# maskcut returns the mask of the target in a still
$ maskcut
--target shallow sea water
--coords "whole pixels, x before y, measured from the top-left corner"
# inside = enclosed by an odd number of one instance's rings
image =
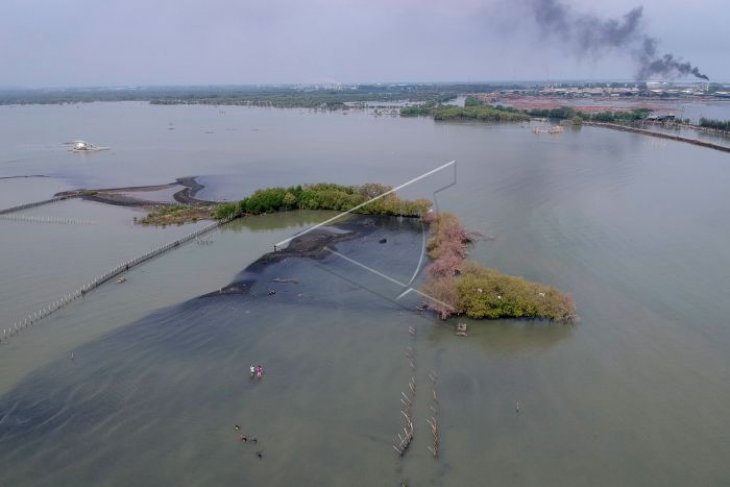
[[[354,463],[364,486],[369,483],[367,472],[387,466],[382,478],[397,478],[397,467],[389,442],[399,428],[399,391],[406,386],[409,376],[403,352],[410,341],[407,324],[431,324],[431,320],[416,316],[408,302],[393,302],[395,288],[341,258],[331,255],[321,260],[291,258],[262,270],[249,295],[209,295],[157,311],[139,321],[74,350],[73,358],[67,356],[37,371],[8,392],[1,403],[0,448],[12,454],[3,457],[2,469],[11,485],[22,480],[30,485],[96,483],[98,470],[105,473],[101,484],[184,485],[239,482],[313,485],[351,483]],[[395,278],[405,278],[419,262],[412,259],[423,242],[419,224],[407,220],[353,241],[337,244],[337,249],[351,258],[384,265]],[[263,362],[266,376],[261,382],[248,377],[249,364]],[[257,437],[258,443],[240,444],[233,426],[241,423],[246,433]],[[297,278],[298,283],[275,283],[275,277]],[[140,461],[137,445],[146,445],[145,459]],[[248,279],[251,273],[242,273],[238,279]],[[277,288],[276,295],[267,295],[270,288]],[[388,243],[380,244],[379,239],[387,235]],[[180,461],[192,469],[179,469]]]
[[[205,107],[150,107],[138,104],[95,104],[79,107],[14,107],[16,123],[0,133],[12,135],[0,175],[50,173],[71,187],[159,184],[184,175],[200,174],[207,187],[202,197],[231,198],[263,185],[319,181],[400,183],[449,160],[458,160],[457,185],[437,194],[439,208],[457,213],[467,226],[485,236],[472,249],[472,258],[501,270],[551,284],[573,294],[581,319],[575,327],[524,321],[470,322],[468,339],[454,337],[452,325],[412,311],[420,301],[410,294],[396,302],[400,287],[342,259],[287,261],[269,267],[259,280],[267,290],[274,278],[300,277],[300,284],[281,284],[276,295],[197,297],[223,287],[278,241],[327,216],[298,212],[247,219],[210,234],[211,245],[191,243],[130,272],[127,284],[104,286],[0,347],[0,485],[14,485],[222,485],[396,485],[406,479],[409,485],[725,485],[730,479],[730,424],[725,413],[730,400],[730,331],[725,290],[730,287],[729,167],[727,154],[679,143],[587,127],[555,137],[536,136],[520,125],[438,124],[429,120],[376,118],[363,113],[349,114]],[[411,279],[424,239],[419,229],[392,231],[387,243],[351,241],[336,244],[343,253],[402,281]],[[399,397],[411,377],[404,351],[411,345],[417,361],[416,436],[410,452],[400,460],[389,445],[401,426]],[[42,234],[59,255],[87,255],[89,263],[123,254],[124,242],[105,255],[101,244],[118,230],[83,233],[85,244],[46,224]],[[61,126],[113,151],[79,156],[57,151],[51,142],[35,143],[29,127],[39,128],[45,141],[65,140]],[[442,426],[442,454],[436,462],[428,453],[431,406],[428,373],[436,371]],[[20,232],[2,249],[3,289],[30,271],[14,258],[25,240]],[[260,361],[268,371],[262,383],[248,382],[247,366]],[[237,443],[234,423],[260,439],[257,445]],[[424,181],[413,193],[430,196],[444,181]],[[109,209],[110,226],[126,229],[130,218]],[[66,207],[53,205],[34,209],[32,215],[55,215]],[[31,302],[38,297],[30,291],[11,302]],[[34,227],[3,221],[29,233]],[[49,266],[42,252],[37,263]]]

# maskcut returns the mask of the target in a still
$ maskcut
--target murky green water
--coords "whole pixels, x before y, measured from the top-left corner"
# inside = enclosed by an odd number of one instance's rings
[[[573,294],[582,320],[574,327],[527,322],[471,323],[469,338],[455,338],[452,327],[411,311],[415,298],[394,302],[398,287],[340,259],[286,261],[266,269],[259,290],[279,285],[277,294],[187,300],[222,287],[275,243],[318,217],[296,213],[251,219],[210,235],[212,245],[189,244],[129,273],[127,284],[102,287],[0,347],[0,480],[7,485],[294,485],[427,485],[723,485],[729,481],[730,429],[726,411],[730,398],[730,333],[725,289],[730,288],[729,160],[725,153],[592,127],[545,138],[519,126],[452,124],[351,115],[204,107],[152,107],[136,104],[92,104],[81,107],[4,107],[2,121],[15,117],[0,175],[51,174],[64,185],[85,187],[159,183],[197,173],[210,185],[204,197],[231,198],[261,185],[319,181],[399,183],[451,159],[458,160],[458,185],[437,195],[440,208],[456,212],[469,227],[487,236],[473,247],[473,258],[504,271],[551,283]],[[105,223],[78,227],[1,221],[3,300],[17,278],[30,290],[4,302],[33,304],[43,288],[64,287],[56,269],[75,269],[78,262],[114,263],[164,235],[129,229],[130,211],[73,202],[33,209],[33,215],[74,214]],[[358,240],[338,244],[343,253],[406,281],[418,260],[422,240],[418,228],[392,228],[387,244]],[[415,441],[401,460],[389,445],[401,426],[399,397],[411,378],[405,347],[413,347],[416,360]],[[435,370],[441,422],[441,457],[435,461],[427,450],[432,401],[428,373]],[[78,157],[54,145],[77,136],[114,149]],[[249,382],[247,368],[258,361],[267,369],[263,382]],[[260,443],[241,444],[231,426],[237,423]],[[56,254],[27,251],[40,240]],[[271,284],[275,278],[298,277],[299,284]],[[440,185],[430,181],[415,192],[427,193]]]

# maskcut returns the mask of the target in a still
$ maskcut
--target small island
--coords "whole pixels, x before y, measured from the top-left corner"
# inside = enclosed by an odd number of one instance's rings
[[[383,184],[370,183],[362,185],[340,185],[332,183],[316,183],[318,184],[292,186],[287,188],[276,187],[257,190],[251,195],[238,202],[223,203],[217,206],[214,213],[215,218],[221,220],[249,214],[253,215],[298,209],[348,211],[355,209],[354,213],[371,215],[394,216],[417,218],[423,217],[432,205],[428,199],[404,200],[390,192],[392,188]],[[382,195],[379,199],[366,204],[368,201]]]
[[[430,298],[426,306],[444,319],[454,316],[464,316],[475,319],[490,319],[513,318],[542,319],[570,323],[576,320],[575,306],[571,298],[552,287],[518,277],[506,275],[467,259],[468,247],[474,240],[455,215],[448,213],[436,214],[432,209],[432,202],[427,199],[408,200],[397,197],[390,186],[374,183],[359,185],[343,185],[332,183],[324,183],[260,189],[237,202],[219,203],[196,199],[194,194],[203,187],[192,176],[166,185],[139,187],[72,191],[57,194],[64,197],[78,197],[108,204],[128,206],[139,206],[149,209],[146,217],[134,221],[144,225],[168,225],[210,220],[225,222],[241,217],[294,210],[331,210],[371,216],[417,218],[427,224],[431,235],[427,248],[430,261],[422,291]],[[127,194],[174,187],[181,184],[184,189],[174,194],[175,203],[154,203]]]
[[[576,319],[575,306],[571,298],[552,287],[518,277],[506,275],[467,259],[467,247],[473,240],[455,215],[448,213],[434,214],[429,200],[423,199],[412,201],[402,199],[391,193],[354,211],[359,214],[421,218],[426,222],[432,235],[428,243],[428,254],[431,260],[423,288],[424,293],[434,298],[426,305],[444,319],[456,314],[478,319],[523,318],[549,320],[571,324]],[[387,186],[371,183],[360,186],[345,186],[329,183],[284,188],[270,188],[259,190],[237,203],[223,203],[215,209],[215,218],[226,219],[247,214],[257,214],[298,209],[320,209],[348,211],[375,197],[393,189]]]
[[[432,214],[427,218],[432,236],[428,243],[428,251],[431,262],[427,270],[428,276],[423,288],[424,292],[436,299],[429,302],[429,308],[437,312],[442,319],[455,315],[463,315],[475,319],[525,318],[540,319],[571,323],[576,319],[575,306],[571,298],[552,287],[518,277],[506,275],[467,259],[467,248],[473,239],[453,214],[443,213],[437,215]]]
[[[238,202],[221,203],[211,209],[165,207],[149,215],[146,220],[151,223],[188,216],[201,217],[196,211],[209,211],[211,217],[222,220],[248,215],[254,215],[299,209],[347,211],[358,208],[353,212],[357,214],[422,218],[428,225],[432,236],[428,243],[428,252],[431,262],[427,270],[428,276],[422,290],[436,300],[429,300],[428,306],[444,320],[453,315],[462,315],[476,319],[520,318],[545,319],[561,322],[573,322],[576,317],[574,304],[570,297],[547,285],[531,282],[522,278],[506,275],[467,259],[467,249],[473,239],[463,227],[457,217],[449,213],[435,214],[431,209],[431,201],[424,199],[412,201],[402,199],[391,193],[363,206],[359,206],[371,199],[389,192],[391,187],[374,183],[347,186],[330,183],[319,183],[310,185],[260,189]]]

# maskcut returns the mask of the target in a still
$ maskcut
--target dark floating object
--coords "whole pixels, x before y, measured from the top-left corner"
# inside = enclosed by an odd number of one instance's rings
[[[256,454],[256,456],[260,459],[264,458],[263,457],[263,455],[261,451],[257,451]]]
[[[380,244],[383,244],[387,242],[387,238],[381,238],[379,241]]]
[[[293,278],[275,278],[271,280],[273,281],[271,282],[282,283],[289,283],[298,284],[299,282],[297,279]]]

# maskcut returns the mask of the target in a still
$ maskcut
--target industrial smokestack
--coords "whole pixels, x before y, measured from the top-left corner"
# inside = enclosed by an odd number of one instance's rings
[[[701,73],[697,67],[688,62],[683,62],[671,54],[657,55],[658,40],[643,33],[643,7],[639,6],[631,10],[618,19],[603,19],[593,15],[579,12],[558,0],[528,0],[536,21],[546,37],[556,38],[581,57],[588,55],[599,57],[612,49],[631,55],[638,65],[636,77],[642,81],[656,74],[665,77],[691,74],[700,79],[709,80],[707,76]]]

